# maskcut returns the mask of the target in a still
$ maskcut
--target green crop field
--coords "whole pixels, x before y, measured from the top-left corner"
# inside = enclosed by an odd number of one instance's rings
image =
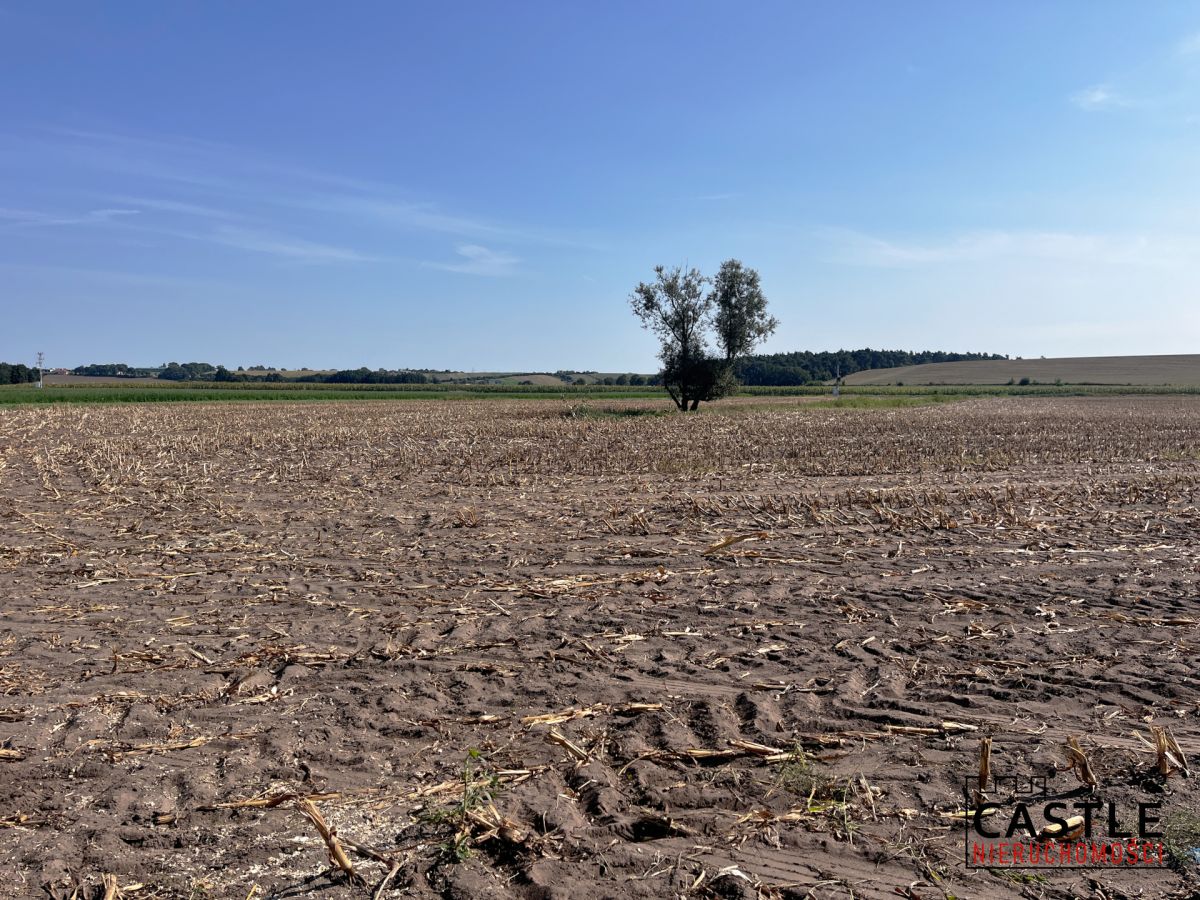
[[[605,399],[648,399],[666,397],[665,393],[656,388],[591,385],[584,386],[498,385],[441,385],[289,383],[274,383],[150,382],[137,380],[130,383],[48,385],[41,389],[28,385],[0,386],[0,404],[226,401],[408,400],[423,399],[548,399],[569,397]]]
[[[128,384],[58,384],[39,389],[30,385],[0,386],[0,405],[72,403],[128,403],[218,401],[260,401],[528,399],[629,400],[666,399],[666,393],[659,388],[597,385],[517,385],[389,384],[261,383],[163,382],[133,380]],[[924,402],[982,396],[1068,396],[1148,394],[1200,394],[1200,386],[1104,385],[904,385],[851,385],[841,388],[841,398],[831,398],[831,387],[821,385],[769,387],[742,387],[736,397],[825,397],[824,405],[847,408],[909,405],[898,398],[926,398]]]

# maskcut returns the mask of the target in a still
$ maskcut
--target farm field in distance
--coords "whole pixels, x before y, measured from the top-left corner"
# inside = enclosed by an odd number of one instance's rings
[[[1053,384],[1057,381],[1067,384],[1200,386],[1200,355],[1176,355],[985,360],[935,363],[886,369],[863,370],[845,377],[846,385],[933,384],[956,385],[974,385],[1016,383],[1024,379],[1043,384]]]
[[[652,386],[481,384],[443,384],[223,383],[99,378],[89,383],[53,384],[39,390],[35,385],[0,385],[0,406],[115,403],[250,402],[439,400],[546,400],[569,405],[584,405],[595,402],[667,400],[665,390]],[[752,398],[786,398],[830,405],[905,405],[956,400],[974,396],[1012,397],[1040,396],[1200,395],[1200,386],[1034,384],[1030,385],[951,384],[941,385],[853,385],[841,387],[841,398],[831,398],[832,388],[822,383],[790,386],[744,386],[710,413],[740,405]],[[668,413],[671,406],[649,406],[648,411]]]
[[[828,408],[806,398],[740,398],[693,415],[661,415],[662,399],[592,399],[587,406],[523,399],[354,403],[196,403],[11,405],[0,415],[0,881],[14,897],[103,898],[107,875],[131,898],[370,897],[522,898],[1194,898],[1200,811],[1193,780],[1152,778],[1151,726],[1165,726],[1198,758],[1200,396],[1170,396],[984,396],[914,407]],[[1106,801],[1163,800],[1171,867],[1022,873],[964,867],[963,778],[976,773],[984,736],[997,775],[1047,775],[1061,792],[1086,792],[1066,763],[1066,741],[1078,738]],[[365,887],[330,864],[325,823]]]
[[[456,384],[461,387],[469,386],[473,383],[490,383],[500,385],[559,387],[570,383],[555,375],[546,373],[424,372],[434,378],[440,379],[430,384]],[[43,379],[48,386],[144,385],[177,386],[179,384],[152,377],[104,376],[48,373]],[[289,378],[295,378],[323,374],[330,374],[330,370],[268,370]],[[606,376],[615,378],[627,373],[571,373],[583,379],[587,385],[597,385]],[[311,384],[303,382],[292,382],[293,386]],[[261,383],[249,382],[242,385],[246,387]]]

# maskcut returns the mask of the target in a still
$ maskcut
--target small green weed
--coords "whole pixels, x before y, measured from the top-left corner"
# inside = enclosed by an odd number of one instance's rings
[[[446,806],[422,809],[416,816],[417,821],[434,826],[453,829],[453,834],[439,846],[442,859],[448,862],[462,862],[470,858],[472,828],[480,812],[490,807],[500,788],[500,782],[496,775],[483,770],[479,763],[482,757],[478,750],[472,748],[468,752],[461,774],[463,788],[462,797],[455,803]]]
[[[1176,810],[1164,822],[1165,845],[1167,853],[1175,866],[1186,869],[1200,866],[1200,816],[1184,810]]]
[[[774,786],[796,796],[805,798],[808,812],[821,813],[839,809],[845,805],[847,790],[832,778],[816,771],[813,759],[801,746],[797,745],[792,750],[788,761],[782,764]]]

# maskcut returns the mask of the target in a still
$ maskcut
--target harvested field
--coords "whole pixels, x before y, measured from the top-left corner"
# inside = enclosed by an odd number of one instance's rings
[[[1170,868],[1015,873],[963,865],[963,778],[977,772],[988,737],[992,774],[1047,776],[1060,791],[1086,792],[1077,775],[1091,772],[1105,801],[1161,797],[1176,822],[1200,822],[1194,779],[1156,775],[1155,726],[1168,727],[1182,752],[1200,759],[1199,398],[980,399],[903,409],[740,408],[735,414],[564,416],[565,404],[531,401],[19,407],[0,412],[0,881],[9,896],[70,898],[429,897],[470,898],[837,898],[1194,897],[1198,874],[1187,838],[1172,838]],[[1068,767],[1071,738],[1087,761]]]

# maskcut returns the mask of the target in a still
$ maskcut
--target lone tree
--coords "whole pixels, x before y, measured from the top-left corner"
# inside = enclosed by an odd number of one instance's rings
[[[631,307],[644,326],[660,339],[661,381],[680,411],[696,411],[700,402],[715,400],[730,393],[737,383],[733,373],[735,364],[775,330],[778,321],[769,315],[758,272],[733,259],[723,263],[715,279],[708,279],[695,269],[656,267],[653,283],[639,283],[630,297]],[[717,353],[709,349],[710,331],[716,341]]]

